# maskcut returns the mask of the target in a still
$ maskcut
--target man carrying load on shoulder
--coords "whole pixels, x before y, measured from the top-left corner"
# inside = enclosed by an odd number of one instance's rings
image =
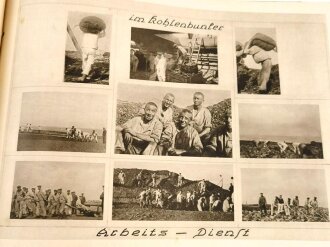
[[[260,33],[256,33],[244,46],[244,48],[236,52],[236,57],[244,57],[247,55],[251,55],[256,63],[261,65],[261,70],[259,74],[258,79],[259,93],[264,95],[267,91],[267,84],[269,80],[272,67],[272,59],[270,51],[273,50],[277,52],[276,42],[272,38]]]
[[[98,42],[99,38],[103,38],[105,35],[105,31],[106,25],[103,20],[97,17],[93,16],[89,16],[82,19],[79,24],[80,28],[83,33],[81,45],[82,57],[82,76],[78,79],[80,82],[84,82],[90,74],[91,67],[94,63],[96,55],[96,51],[98,50]]]

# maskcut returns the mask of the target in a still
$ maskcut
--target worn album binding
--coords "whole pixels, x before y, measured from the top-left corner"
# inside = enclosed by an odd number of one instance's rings
[[[1,69],[7,95],[4,99],[0,196],[0,238],[32,238],[53,239],[168,239],[176,238],[329,240],[330,226],[329,220],[330,100],[327,25],[327,12],[293,13],[220,12],[176,8],[125,1],[52,1],[22,0],[9,3],[12,23],[6,37],[6,23],[1,58]]]

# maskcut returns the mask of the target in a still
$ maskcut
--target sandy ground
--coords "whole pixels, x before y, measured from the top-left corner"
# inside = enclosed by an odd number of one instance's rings
[[[76,141],[69,139],[64,138],[66,137],[53,136],[41,134],[29,133],[20,133],[18,137],[17,151],[56,151],[79,152],[85,152],[102,153],[106,153],[106,144],[102,144],[102,139],[100,139],[98,143],[92,142],[84,142]]]
[[[140,208],[138,204],[114,204],[112,211],[113,220],[140,220],[161,221],[159,220],[168,221],[234,221],[234,213],[214,212],[209,212],[205,211],[203,212],[195,211],[173,210],[168,210],[157,208]]]

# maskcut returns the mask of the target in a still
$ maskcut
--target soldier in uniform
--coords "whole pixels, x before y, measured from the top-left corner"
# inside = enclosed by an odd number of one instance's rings
[[[19,186],[18,184],[16,193],[14,197],[15,199],[15,214],[16,218],[22,218],[23,212],[24,193],[20,185]]]
[[[37,200],[37,205],[39,212],[41,218],[46,218],[46,210],[45,206],[46,196],[44,192],[42,191],[42,187],[43,186],[39,185],[37,186],[38,190],[36,194],[38,201]],[[39,217],[38,215],[37,217]]]
[[[58,189],[58,194],[59,210],[59,218],[62,218],[62,220],[65,216],[65,204],[67,203],[67,199],[66,199],[65,195],[62,194],[62,189]]]
[[[53,217],[55,216],[56,209],[57,203],[57,199],[56,194],[57,196],[57,190],[54,190],[54,193],[51,193],[48,198],[48,203],[49,215]]]

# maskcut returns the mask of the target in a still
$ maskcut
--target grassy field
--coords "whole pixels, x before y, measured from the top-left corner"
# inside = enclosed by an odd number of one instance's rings
[[[214,212],[209,212],[205,211],[201,212],[197,211],[170,210],[168,210],[157,208],[140,208],[138,204],[114,204],[112,211],[112,220],[135,220],[160,221],[158,220],[167,221],[234,221],[234,213]]]
[[[71,139],[67,139],[62,136],[53,136],[44,134],[28,133],[20,133],[18,137],[17,151],[55,151],[78,152],[85,152],[102,153],[106,153],[106,144],[102,144],[102,137],[98,143],[92,142],[85,142],[75,141]]]

